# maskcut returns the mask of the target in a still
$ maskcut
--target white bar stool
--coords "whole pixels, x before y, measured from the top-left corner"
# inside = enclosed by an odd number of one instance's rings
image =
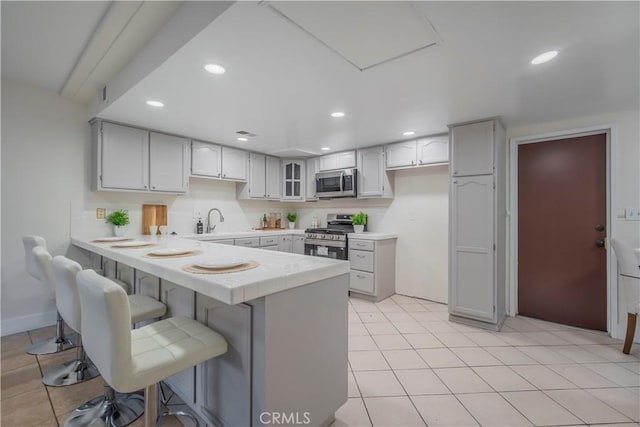
[[[159,424],[157,386],[160,381],[185,369],[191,367],[223,354],[227,352],[227,342],[221,335],[195,320],[184,317],[175,317],[162,320],[132,331],[126,319],[130,318],[130,309],[126,294],[122,288],[111,281],[88,270],[78,273],[77,280],[82,312],[82,329],[85,335],[85,346],[87,352],[98,368],[106,382],[119,392],[132,392],[145,388],[145,427]]]
[[[103,395],[94,398],[86,402],[75,410],[65,422],[65,426],[99,426],[120,427],[125,426],[133,422],[144,413],[144,398],[138,393],[118,393],[106,383]],[[120,289],[125,294],[129,313],[123,313],[124,317],[120,320],[126,323],[129,330],[131,323],[159,318],[165,314],[167,309],[166,305],[150,297],[141,295],[126,295],[125,288],[129,286],[121,281],[116,282],[109,279],[104,279]],[[70,277],[67,283],[78,291],[78,284],[77,279],[81,270],[76,267],[68,271],[69,277],[76,271],[72,281]],[[62,257],[54,257],[55,266],[68,266],[74,262]],[[83,326],[84,322],[79,299],[78,304],[80,323],[80,331],[84,331]],[[121,349],[116,345],[112,350],[116,352]],[[101,340],[100,334],[93,338]],[[86,270],[94,274],[98,275],[92,270]],[[89,317],[94,316],[89,310]]]
[[[55,298],[55,286],[53,277],[50,271],[41,271],[33,253],[34,248],[40,247],[46,250],[46,243],[45,239],[39,236],[30,235],[22,237],[25,252],[26,268],[28,273],[33,277],[39,280],[43,285],[47,286],[51,294],[52,298]],[[73,338],[65,336],[64,329],[64,323],[60,313],[57,313],[56,326],[56,336],[35,343],[27,349],[27,354],[40,355],[58,353],[75,347]]]
[[[51,255],[42,247],[35,247],[33,251],[34,257],[39,266],[41,271],[45,271],[54,278],[57,308],[58,312],[69,327],[77,333],[76,358],[55,367],[44,373],[42,380],[45,385],[52,386],[66,386],[84,382],[99,376],[99,372],[87,358],[81,343],[80,328],[80,311],[79,298],[75,281],[75,275],[83,268],[77,263],[67,258],[60,256],[52,260]]]
[[[618,272],[626,292],[627,308],[628,313],[626,335],[623,350],[623,354],[629,354],[632,346],[635,333],[638,313],[640,312],[640,268],[638,265],[638,260],[635,255],[633,249],[625,243],[616,238],[612,238],[611,243],[617,259],[618,268]]]

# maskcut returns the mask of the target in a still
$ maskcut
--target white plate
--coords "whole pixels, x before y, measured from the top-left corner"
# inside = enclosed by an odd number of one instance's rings
[[[132,240],[130,237],[103,237],[105,238],[100,238],[94,240],[97,242],[116,242]]]
[[[148,254],[159,256],[171,256],[187,254],[193,252],[193,250],[191,249],[179,248],[159,248],[151,251]]]
[[[138,241],[134,240],[132,241],[128,241],[120,243],[114,246],[121,247],[129,247],[144,246],[148,246],[153,245],[156,243],[145,241]]]
[[[214,268],[218,269],[223,268],[229,268],[237,266],[244,264],[248,262],[246,259],[238,257],[217,257],[215,258],[206,258],[196,262],[194,264],[199,267],[206,268]]]

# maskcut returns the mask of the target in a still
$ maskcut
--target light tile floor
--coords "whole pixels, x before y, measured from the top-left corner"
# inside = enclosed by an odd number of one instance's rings
[[[622,343],[607,336],[528,318],[508,318],[502,332],[494,333],[448,321],[447,305],[396,295],[377,304],[351,298],[349,306],[349,400],[336,414],[335,426],[465,426],[584,425],[605,424],[611,426],[639,425],[640,419],[640,345],[636,344],[631,355],[621,353]],[[44,387],[41,382],[42,372],[73,357],[73,351],[37,357],[23,353],[30,343],[52,335],[53,327],[2,338],[1,379],[1,424],[8,426],[61,426],[71,410],[102,391],[102,380],[98,378],[81,385],[61,388]],[[180,426],[176,419],[167,419],[162,426]],[[132,426],[137,427],[144,425],[140,419]]]
[[[396,295],[384,301],[375,303],[352,298],[349,305],[349,400],[336,414],[335,426],[509,426],[586,425],[605,424],[609,426],[636,425],[640,422],[640,345],[636,344],[630,356],[621,352],[622,342],[600,334],[524,317],[508,318],[501,332],[494,332],[449,322],[447,305]]]

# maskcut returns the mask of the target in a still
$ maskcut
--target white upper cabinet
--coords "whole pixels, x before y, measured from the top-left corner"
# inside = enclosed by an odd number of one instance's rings
[[[283,172],[283,189],[282,200],[304,200],[304,173],[305,173],[303,160],[283,160],[282,166]]]
[[[145,130],[98,121],[93,123],[94,129],[94,147],[97,151],[94,160],[97,164],[98,181],[94,188],[100,190],[104,189],[121,190],[148,190],[149,182],[149,133]]]
[[[218,145],[203,142],[193,141],[192,144],[192,150],[191,173],[192,175],[221,178],[221,168],[222,164],[221,147]]]
[[[249,193],[249,198],[253,198],[262,199],[266,197],[266,185],[265,181],[266,169],[265,155],[254,153],[249,153],[249,175],[248,179]]]
[[[451,132],[452,152],[451,172],[452,176],[462,176],[492,174],[494,170],[494,120],[467,124],[453,127]]]
[[[365,149],[358,150],[358,172],[357,181],[359,198],[380,197],[391,197],[392,194],[391,187],[385,166],[385,156],[384,147],[374,147]]]
[[[279,200],[282,195],[282,172],[280,159],[275,157],[266,156],[266,198],[272,200]]]
[[[306,192],[305,197],[307,201],[318,200],[317,194],[316,179],[316,175],[320,170],[320,159],[316,157],[317,158],[311,158],[306,160]]]
[[[353,151],[349,151],[321,156],[319,165],[320,171],[327,171],[339,169],[343,169],[352,168],[356,167],[356,154],[355,150],[351,150]]]
[[[155,191],[186,193],[188,189],[188,180],[190,165],[189,143],[188,139],[152,132],[149,137],[150,143],[150,190]]]
[[[408,167],[415,166],[417,162],[416,140],[410,141],[400,142],[387,145],[386,150],[386,166],[388,169]]]
[[[228,147],[222,147],[222,178],[230,180],[245,181],[247,180],[247,174],[248,152]]]
[[[419,165],[438,164],[447,163],[449,159],[449,136],[445,134],[436,136],[424,138],[417,140],[417,159]]]

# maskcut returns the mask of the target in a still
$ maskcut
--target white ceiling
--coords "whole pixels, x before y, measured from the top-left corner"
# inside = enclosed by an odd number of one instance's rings
[[[2,25],[2,75],[12,80],[41,87],[56,92],[67,98],[83,103],[88,103],[96,98],[103,86],[127,64],[167,21],[181,5],[181,1],[5,1],[1,1]]]
[[[401,134],[405,129],[424,135],[446,131],[449,123],[498,115],[509,126],[639,108],[640,43],[638,2],[418,2],[412,3],[433,25],[440,39],[437,45],[365,71],[358,70],[325,45],[263,4],[240,2],[231,7],[153,72],[100,113],[101,117],[267,152],[301,149],[316,152],[324,145],[336,150],[404,139]],[[534,67],[528,63],[535,55],[553,48],[561,52],[553,62]],[[209,62],[223,64],[228,72],[220,77],[209,74],[202,67]],[[244,129],[259,135],[247,143],[237,143],[234,132]],[[145,106],[145,99],[158,99],[165,103],[163,110]],[[343,119],[332,119],[328,113],[339,110],[347,113]],[[372,3],[358,2],[364,15]]]
[[[72,71],[84,48],[109,6],[110,1],[67,1],[63,2],[49,1],[1,1],[2,47],[2,76],[16,81],[32,84],[56,92],[60,91]]]

